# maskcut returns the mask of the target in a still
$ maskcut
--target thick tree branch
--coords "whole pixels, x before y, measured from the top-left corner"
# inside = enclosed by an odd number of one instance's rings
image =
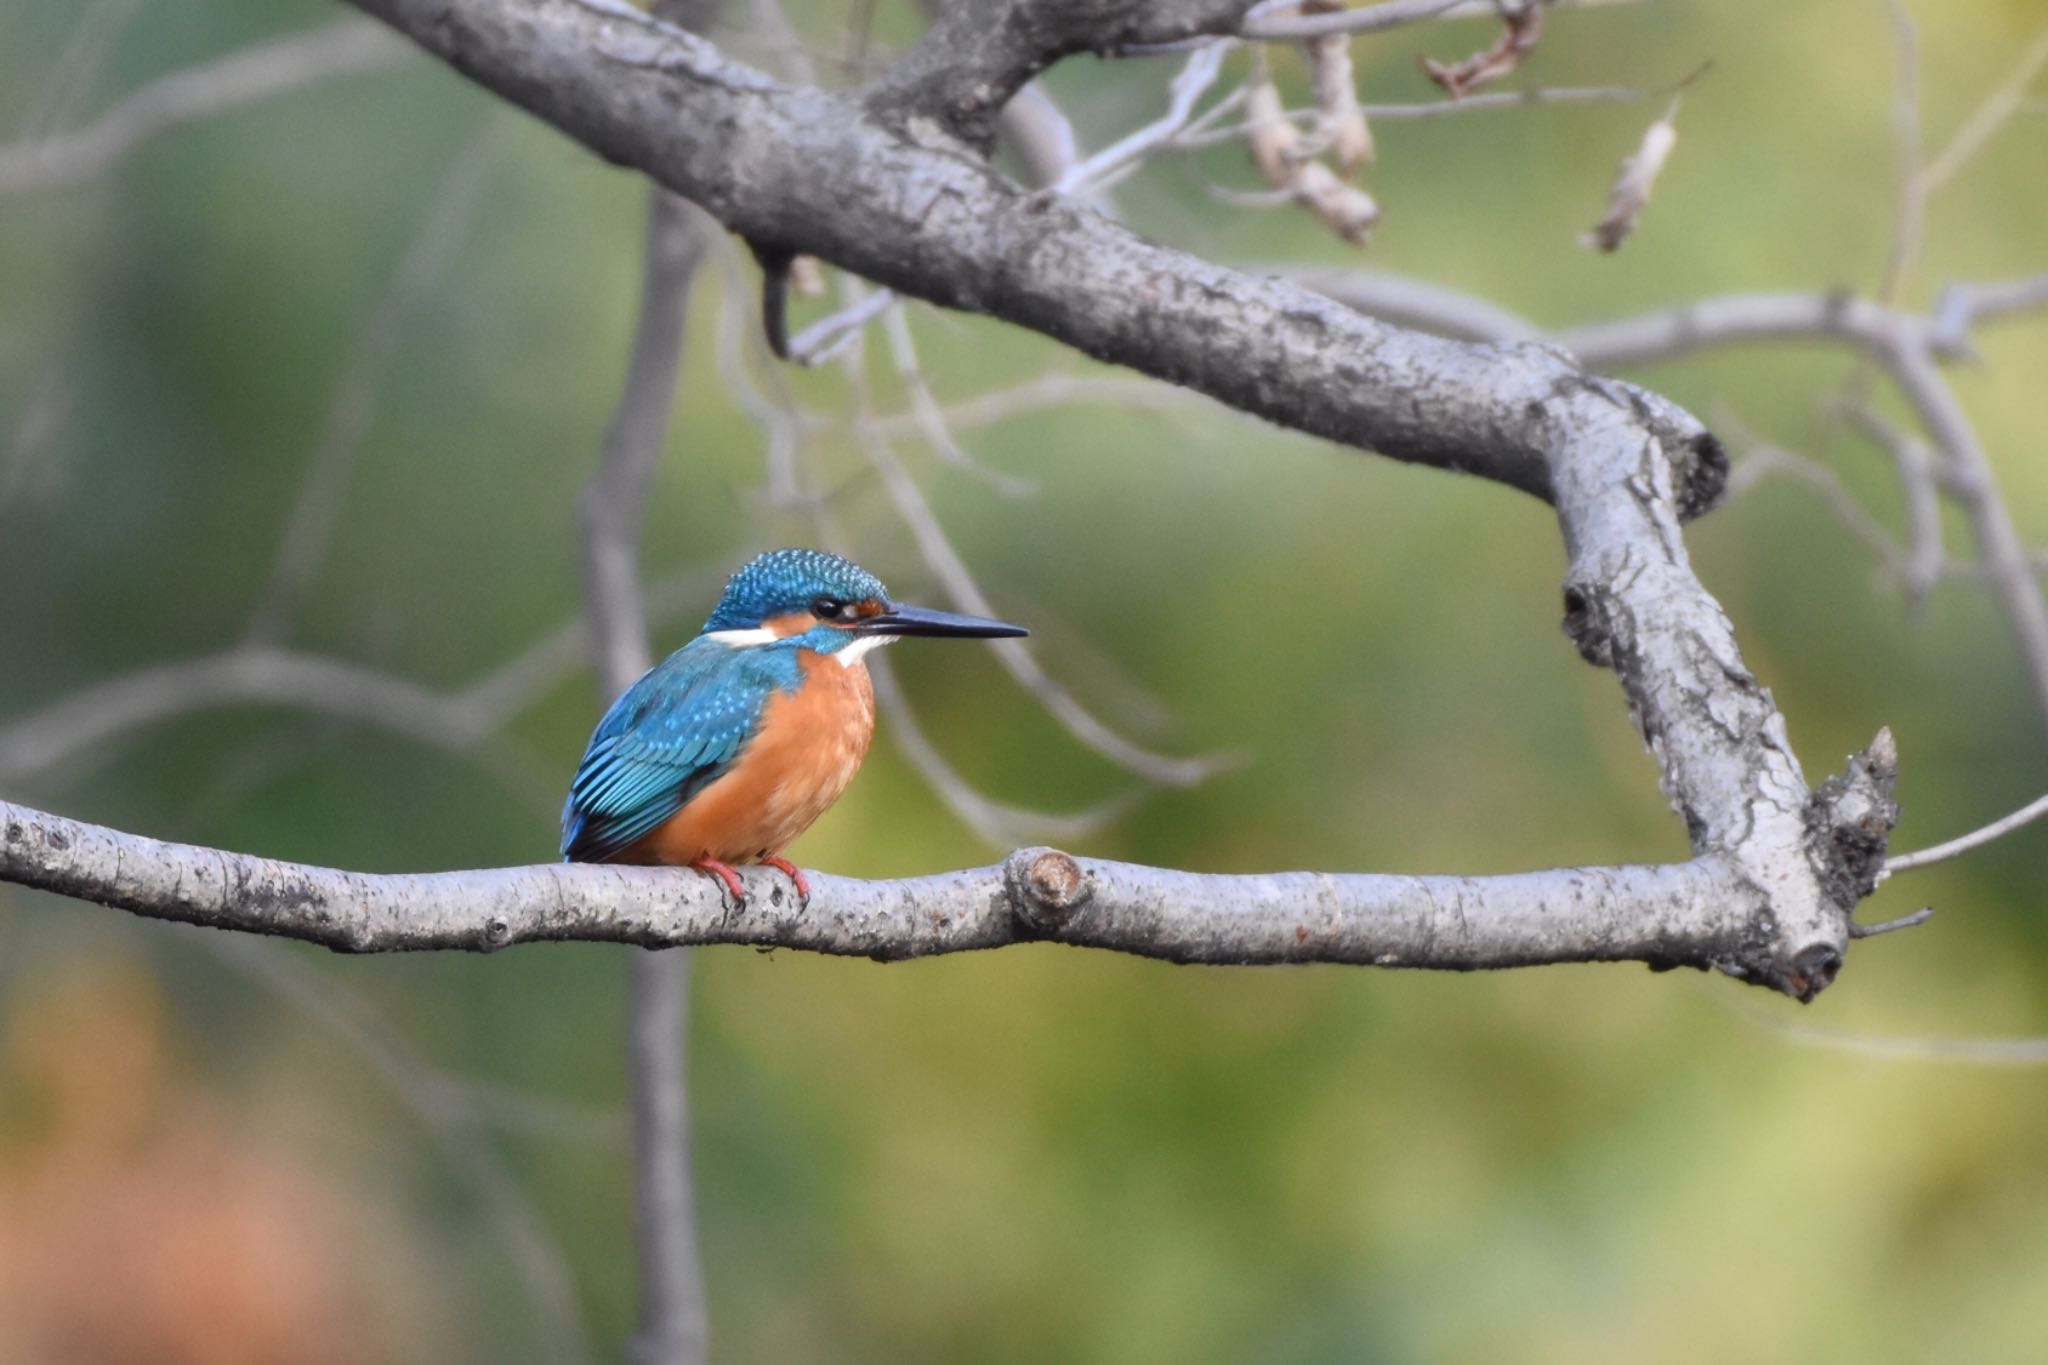
[[[555,865],[380,877],[159,841],[0,802],[0,879],[165,920],[300,939],[345,952],[492,950],[523,942],[572,939],[656,946],[738,944],[897,960],[1042,940],[1179,962],[1219,964],[1336,963],[1459,970],[1628,959],[1663,966],[1713,966],[1751,977],[1772,960],[1772,931],[1736,863],[1714,854],[1681,865],[1578,868],[1488,877],[1297,873],[1210,876],[1023,849],[996,866],[895,881],[863,881],[813,872],[809,907],[798,907],[784,879],[766,869],[745,869],[748,903],[731,909],[710,880],[686,871],[606,865]]]
[[[1084,51],[1108,53],[1127,48],[1170,45],[1194,37],[1234,32],[1253,0],[953,0],[940,8],[930,28],[871,89],[868,103],[881,116],[895,121],[917,116],[937,120],[970,142],[985,143],[994,117],[1029,79],[1062,57]]]
[[[1544,425],[1529,416],[1579,371],[1567,356],[1544,348],[1461,345],[1388,327],[1290,283],[1250,277],[1150,242],[1084,208],[1015,186],[935,128],[893,129],[843,95],[783,85],[696,40],[565,0],[506,6],[482,0],[351,0],[402,30],[482,84],[543,118],[607,158],[643,170],[750,240],[818,256],[910,296],[1028,326],[1087,354],[1201,391],[1278,424],[1403,459],[1480,474],[1546,497],[1550,486]],[[1718,488],[1714,467],[1691,461],[1700,430],[1692,423],[1660,432],[1682,463],[1686,508],[1707,506]]]

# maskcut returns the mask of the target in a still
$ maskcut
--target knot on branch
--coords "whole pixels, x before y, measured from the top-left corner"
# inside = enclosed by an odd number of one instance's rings
[[[1681,520],[1689,521],[1711,510],[1718,505],[1726,491],[1730,469],[1730,461],[1725,446],[1712,432],[1701,430],[1674,448],[1667,446],[1674,464],[1674,484],[1677,496],[1677,509]]]
[[[1825,780],[1810,797],[1805,812],[1809,850],[1825,892],[1835,904],[1847,912],[1875,890],[1882,873],[1889,835],[1900,813],[1893,794],[1899,758],[1895,741],[1888,728],[1881,730],[1866,751],[1851,756],[1843,774]]]
[[[1585,584],[1568,581],[1564,588],[1564,611],[1562,629],[1586,662],[1600,668],[1611,668],[1614,661],[1612,636],[1606,620],[1606,613],[1598,609],[1600,595],[1597,589]]]
[[[1039,847],[1016,851],[1005,863],[1005,881],[1012,911],[1036,933],[1050,935],[1066,927],[1093,897],[1091,878],[1071,855],[1055,849]]]

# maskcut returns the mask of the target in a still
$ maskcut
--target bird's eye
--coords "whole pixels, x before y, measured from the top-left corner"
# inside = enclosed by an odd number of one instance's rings
[[[822,620],[828,621],[838,619],[845,610],[845,603],[833,597],[822,596],[812,600],[811,613]]]

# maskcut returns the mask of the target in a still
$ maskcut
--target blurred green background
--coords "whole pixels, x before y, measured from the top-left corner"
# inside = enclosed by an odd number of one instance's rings
[[[719,949],[697,954],[691,1082],[715,1358],[723,1361],[2024,1361],[2048,1338],[2048,1072],[1869,1055],[1792,1029],[1940,1038],[2048,1034],[2038,830],[1886,887],[1865,917],[1939,907],[1930,927],[1856,947],[1839,985],[1806,1011],[1727,981],[1609,966],[1456,978],[1341,969],[1191,970],[1050,947],[895,966]],[[222,650],[243,633],[336,403],[361,423],[329,544],[281,640],[451,692],[478,681],[578,611],[573,509],[618,385],[634,306],[644,189],[417,58],[172,132],[87,187],[0,199],[0,729],[131,671]],[[633,1315],[620,1047],[622,953],[593,945],[367,961],[205,935],[0,888],[0,1360],[516,1362],[619,1355]],[[1609,676],[1585,667],[1557,629],[1561,548],[1545,509],[1514,493],[1277,433],[1196,402],[1069,405],[959,432],[978,460],[1038,487],[1014,501],[906,438],[900,450],[1001,613],[1033,626],[1046,665],[1098,713],[1156,749],[1246,760],[1194,789],[1150,792],[1076,851],[1190,868],[1493,872],[1686,853]],[[1666,84],[1713,60],[1684,98],[1677,151],[1637,238],[1611,258],[1574,244],[1657,103],[1537,108],[1377,126],[1384,225],[1360,252],[1295,211],[1224,204],[1207,185],[1254,186],[1239,147],[1163,159],[1115,192],[1120,212],[1146,233],[1222,260],[1367,265],[1457,286],[1557,327],[1728,291],[1876,287],[1893,230],[1895,49],[1880,0],[1729,0],[1561,13],[1515,85]],[[366,870],[462,868],[551,858],[555,801],[598,710],[588,669],[562,672],[495,742],[454,753],[283,705],[208,708],[130,730],[33,774],[0,775],[0,796],[151,834]],[[1889,724],[1902,749],[1900,848],[1932,844],[2048,788],[2043,726],[1995,603],[1963,574],[1914,611],[1808,486],[1770,478],[1691,530],[1693,548],[1815,780]],[[758,548],[814,539],[804,514],[765,497],[764,438],[714,364],[721,316],[751,328],[751,276],[719,267],[698,288],[677,427],[648,511],[647,569],[671,586],[656,646],[687,639],[729,568]],[[302,0],[17,0],[0,10],[0,130],[75,126],[158,75],[340,13]],[[974,650],[903,648],[897,662],[919,718],[962,773],[999,800],[1070,811],[1132,789]],[[1812,345],[1745,348],[1636,375],[1701,412],[1820,458],[1886,524],[1901,523],[1890,465],[1826,416],[1854,358]],[[2048,81],[1939,193],[1903,301],[1924,308],[1942,283],[2048,269]],[[807,866],[881,878],[991,860],[884,737],[852,792],[795,850]],[[2025,536],[2048,542],[2039,406],[2048,321],[1982,331],[1983,363],[1953,373]],[[1915,6],[1927,137],[1938,149],[2048,23],[2042,0]],[[862,559],[909,601],[943,599],[844,426],[850,386],[833,367],[779,377],[824,423],[807,437]],[[1092,367],[1015,328],[914,310],[925,366],[944,400]],[[1093,148],[1156,114],[1174,65],[1075,59],[1047,80]],[[1455,23],[1356,44],[1366,100],[1430,99],[1414,55],[1462,56],[1493,32]],[[792,7],[814,47],[836,48],[844,6]],[[904,406],[876,337],[871,364],[886,411]],[[881,44],[915,30],[902,5],[877,12]]]

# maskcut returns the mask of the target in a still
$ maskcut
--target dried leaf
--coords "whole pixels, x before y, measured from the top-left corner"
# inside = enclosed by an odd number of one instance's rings
[[[1519,8],[1503,12],[1503,31],[1492,46],[1455,64],[1445,65],[1425,56],[1419,59],[1423,71],[1454,100],[1512,73],[1536,46],[1542,34],[1546,0],[1524,0]]]

